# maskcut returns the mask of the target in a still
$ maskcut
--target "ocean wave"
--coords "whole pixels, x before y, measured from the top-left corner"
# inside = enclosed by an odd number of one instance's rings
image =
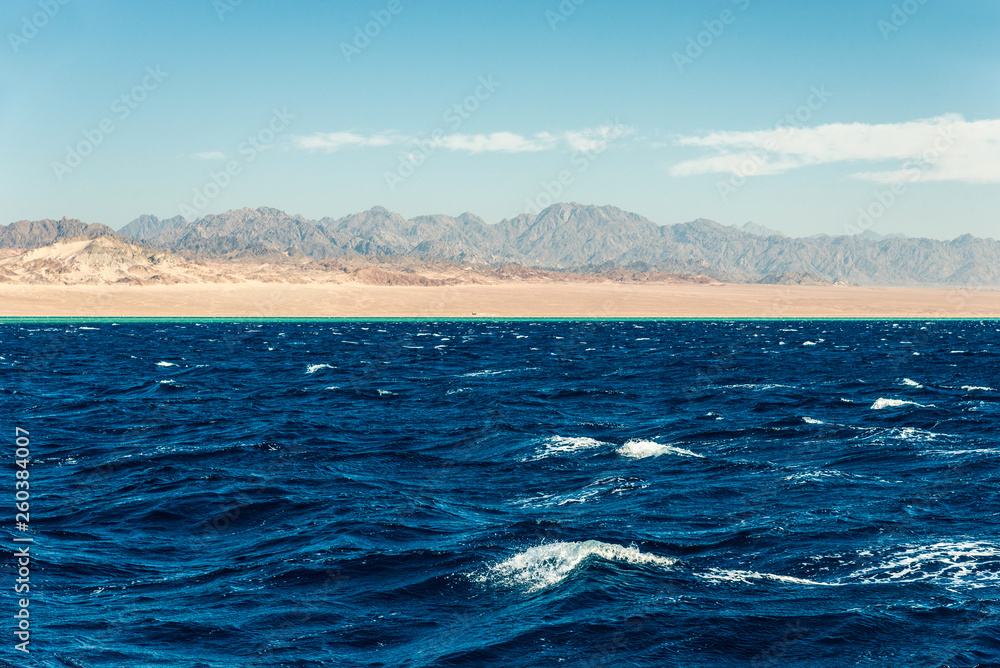
[[[800,484],[808,482],[823,482],[832,479],[855,480],[864,480],[864,477],[847,473],[839,470],[829,469],[820,469],[816,470],[797,473],[785,477],[784,481]]]
[[[818,425],[822,424],[826,424],[823,421],[815,419],[808,417],[803,417],[802,419],[805,423],[810,424]]]
[[[460,375],[462,377],[483,377],[499,375],[510,372],[508,370],[482,370],[480,371],[472,372]]]
[[[751,583],[764,580],[790,584],[816,586],[837,586],[837,583],[822,582],[789,576],[751,571],[720,569],[713,568],[697,574],[699,578],[715,582],[732,582]]]
[[[539,452],[529,460],[539,460],[554,456],[562,455],[587,450],[589,450],[609,445],[608,443],[587,437],[575,437],[553,436],[546,440],[544,449]]]
[[[925,405],[910,401],[895,399],[879,398],[870,406],[871,410],[879,410],[887,408],[891,408],[900,407],[908,405],[924,408],[933,406]]]
[[[902,383],[907,386],[919,389],[925,387],[918,382],[908,378],[904,378]]]
[[[767,383],[744,383],[742,384],[733,384],[721,386],[724,389],[748,389],[760,391],[765,391],[782,388],[789,389],[794,389],[795,386],[785,384]]]
[[[846,578],[844,582],[877,583],[884,582],[903,583],[929,580],[978,588],[995,585],[1000,578],[1000,550],[997,546],[983,542],[950,542],[946,541],[927,545],[903,545],[895,552],[883,556],[880,562],[856,571]]]
[[[161,361],[156,363],[156,366],[161,367],[173,367],[178,366],[177,364],[165,361]]]
[[[891,437],[912,442],[925,442],[934,441],[945,436],[938,433],[911,427],[906,427],[902,428],[892,428],[889,433]]]
[[[662,455],[671,454],[689,457],[704,458],[704,456],[696,453],[689,450],[670,445],[662,444],[646,440],[630,440],[620,447],[617,452],[621,455],[630,458],[641,459],[653,457],[658,457]]]
[[[306,374],[310,375],[321,369],[327,368],[328,369],[335,369],[336,367],[329,364],[312,364],[307,367]]]
[[[486,572],[473,577],[479,581],[523,587],[532,592],[539,591],[558,585],[566,579],[584,562],[594,558],[634,565],[668,568],[677,563],[677,559],[643,552],[633,545],[628,547],[591,540],[579,542],[555,542],[532,547],[488,568]]]
[[[648,488],[650,484],[642,480],[617,477],[599,479],[591,483],[581,490],[562,494],[543,494],[518,501],[517,505],[522,508],[557,507],[572,504],[581,504],[610,494],[617,495],[622,495],[630,491]]]

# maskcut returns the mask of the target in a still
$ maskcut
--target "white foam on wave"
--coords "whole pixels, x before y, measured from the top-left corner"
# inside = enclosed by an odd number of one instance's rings
[[[962,386],[961,389],[966,392],[977,391],[995,391],[992,387],[978,386]]]
[[[934,441],[943,436],[942,434],[912,427],[904,427],[897,429],[895,428],[890,431],[890,436],[902,440],[914,442],[925,442]]]
[[[559,584],[571,575],[585,561],[596,558],[634,565],[668,568],[677,563],[677,559],[642,552],[633,545],[628,547],[591,540],[579,542],[561,542],[549,543],[530,548],[488,568],[485,573],[473,576],[478,581],[525,587],[529,591],[540,591]]]
[[[313,364],[308,366],[306,371],[307,375],[312,374],[321,369],[327,368],[330,369],[334,369],[337,368],[329,364]]]
[[[472,372],[461,375],[464,377],[478,377],[498,375],[505,373],[508,371],[500,370],[483,370],[481,371]]]
[[[908,378],[904,378],[902,382],[907,386],[917,388],[923,388],[924,386],[918,382]]]
[[[976,454],[996,454],[997,450],[989,448],[983,449],[974,449],[952,450],[928,450],[917,453],[920,455],[937,455],[952,456]]]
[[[824,482],[831,479],[862,479],[861,476],[857,476],[833,469],[819,469],[811,471],[796,473],[785,477],[783,480],[797,484],[803,484],[807,482]]]
[[[871,410],[879,410],[889,408],[901,407],[906,405],[910,405],[923,408],[928,406],[915,402],[896,399],[880,398],[871,405]]]
[[[829,583],[782,575],[749,571],[722,569],[710,569],[697,575],[701,578],[713,582],[733,582],[750,583],[764,580],[791,584],[817,586],[837,586],[836,583]]]
[[[825,424],[823,421],[815,419],[808,417],[802,417],[803,421],[808,424],[815,424],[817,425],[821,424]]]
[[[630,440],[618,449],[618,454],[627,457],[638,459],[657,457],[668,454],[699,458],[705,457],[689,450],[670,445],[662,444],[651,441],[643,440]]]
[[[611,494],[620,496],[631,491],[648,488],[650,483],[640,480],[617,477],[610,477],[594,481],[581,490],[563,494],[544,494],[529,498],[520,499],[516,503],[522,508],[532,508],[557,507],[572,504],[583,504],[596,497]]]
[[[531,460],[537,460],[559,455],[568,454],[598,448],[609,444],[599,440],[587,437],[575,437],[553,436],[546,440],[544,449],[537,453]]]
[[[802,344],[804,346],[814,346],[819,345],[815,342],[809,341],[807,341]]]
[[[779,388],[793,388],[794,386],[781,384],[761,383],[759,384],[735,384],[722,386],[723,389],[749,389],[761,391],[766,391]]]
[[[1000,549],[995,545],[983,542],[945,542],[926,545],[905,545],[893,554],[885,556],[881,563],[863,568],[848,576],[847,581],[867,583],[888,582],[900,583],[931,580],[976,588],[995,586],[1000,577]]]
[[[156,363],[156,366],[161,367],[171,367],[178,366],[177,364],[168,362],[166,361],[161,361]]]

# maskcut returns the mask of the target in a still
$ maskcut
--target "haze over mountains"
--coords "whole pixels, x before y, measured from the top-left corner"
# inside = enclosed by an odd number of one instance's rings
[[[1000,242],[965,235],[950,241],[873,235],[791,238],[750,222],[739,229],[704,220],[661,226],[641,216],[610,206],[556,204],[535,215],[525,214],[490,225],[474,214],[421,216],[409,219],[380,207],[337,219],[312,220],[272,208],[240,209],[188,221],[180,217],[162,220],[145,214],[117,231],[121,239],[172,252],[189,259],[273,259],[283,257],[297,261],[333,259],[400,258],[494,267],[513,264],[542,269],[582,272],[612,271],[618,269],[700,275],[731,282],[798,283],[846,283],[859,285],[1000,287]],[[60,239],[110,234],[110,228],[64,219],[60,221],[19,222],[0,229],[0,248],[36,248]]]

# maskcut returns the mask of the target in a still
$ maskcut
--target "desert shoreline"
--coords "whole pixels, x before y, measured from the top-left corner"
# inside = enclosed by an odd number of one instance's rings
[[[230,284],[194,284],[135,286],[0,285],[0,317],[83,318],[353,318],[747,318],[1000,318],[1000,290],[722,284],[690,285],[655,283],[526,283],[494,285],[418,286],[373,286],[357,284],[298,284],[245,282]]]

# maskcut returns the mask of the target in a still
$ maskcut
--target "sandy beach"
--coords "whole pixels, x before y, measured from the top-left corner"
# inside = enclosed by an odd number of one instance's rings
[[[349,284],[304,285],[264,283],[143,286],[84,286],[0,285],[0,316],[5,317],[500,317],[577,317],[581,318],[662,317],[1000,317],[1000,291],[949,289],[871,288],[832,286],[617,284],[537,283],[432,287],[394,286],[390,287]]]

